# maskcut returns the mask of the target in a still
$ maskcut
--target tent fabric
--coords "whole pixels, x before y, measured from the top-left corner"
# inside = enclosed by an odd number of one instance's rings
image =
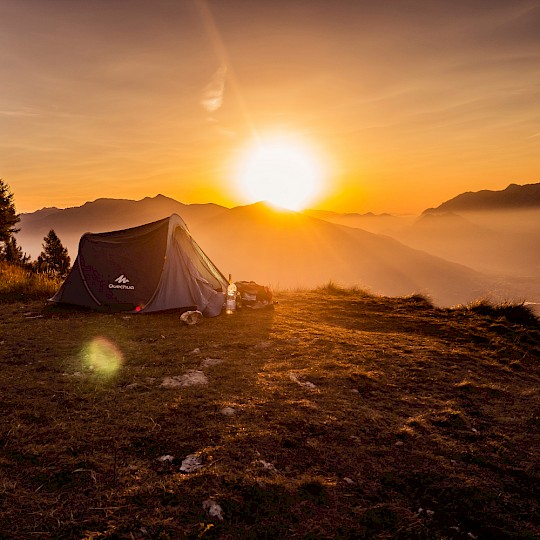
[[[107,311],[152,312],[174,309],[197,309],[207,316],[217,316],[221,311],[228,281],[192,238],[187,226],[180,216],[174,214],[169,217],[152,223],[124,230],[102,233],[86,233],[81,238],[77,257],[72,269],[60,289],[50,300],[54,302],[77,305]]]

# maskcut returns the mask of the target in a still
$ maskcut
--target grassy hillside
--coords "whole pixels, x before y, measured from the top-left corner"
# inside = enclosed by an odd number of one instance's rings
[[[126,539],[229,538],[367,538],[452,539],[534,538],[540,536],[540,474],[538,456],[540,437],[540,333],[537,321],[518,305],[493,308],[486,304],[454,310],[435,309],[421,297],[390,299],[329,287],[318,291],[278,294],[275,309],[238,312],[185,327],[176,313],[139,316],[44,310],[42,301],[3,304],[0,314],[0,538]]]

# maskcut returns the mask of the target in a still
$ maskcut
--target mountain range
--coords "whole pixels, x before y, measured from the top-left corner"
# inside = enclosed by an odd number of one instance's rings
[[[301,213],[274,209],[264,203],[228,208],[213,204],[185,204],[161,195],[136,201],[120,199],[98,199],[78,207],[64,209],[48,208],[21,215],[21,230],[17,238],[24,251],[35,257],[40,253],[43,237],[53,228],[74,260],[80,236],[85,232],[100,232],[123,229],[160,219],[174,213],[181,215],[200,246],[225,274],[231,273],[236,280],[252,280],[278,288],[314,287],[331,281],[346,286],[355,285],[373,292],[392,296],[420,293],[430,296],[439,306],[469,302],[480,297],[540,301],[540,276],[537,251],[530,249],[540,238],[536,206],[528,204],[505,211],[506,224],[500,221],[500,196],[495,197],[493,209],[487,205],[484,192],[478,192],[477,199],[484,199],[480,218],[470,210],[474,193],[463,199],[456,197],[449,211],[443,203],[435,212],[432,208],[419,217],[364,214],[342,214],[312,210]],[[531,194],[535,191],[528,186],[509,186],[505,192],[516,201],[521,187]],[[511,265],[508,251],[499,256],[501,244],[512,246]],[[514,271],[526,263],[526,269],[522,273]],[[506,237],[502,243],[501,229],[505,231]],[[458,205],[465,199],[464,209]]]

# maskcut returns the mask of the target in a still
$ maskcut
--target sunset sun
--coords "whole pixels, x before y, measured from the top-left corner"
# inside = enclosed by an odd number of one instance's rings
[[[252,201],[266,201],[276,206],[293,210],[302,210],[318,195],[321,189],[322,177],[322,168],[313,151],[307,146],[299,141],[282,138],[276,138],[261,141],[246,151],[240,165],[239,180],[240,187],[246,198]]]

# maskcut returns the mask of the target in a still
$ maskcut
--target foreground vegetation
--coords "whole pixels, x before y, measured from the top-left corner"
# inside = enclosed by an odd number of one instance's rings
[[[41,299],[45,300],[53,295],[58,289],[62,283],[62,279],[43,273],[37,273],[21,266],[13,265],[0,261],[0,302],[25,301],[35,299]]]
[[[540,438],[540,332],[537,321],[526,309],[488,309],[486,302],[454,310],[436,309],[421,295],[393,300],[331,286],[315,291],[278,294],[275,308],[207,319],[195,326],[183,325],[178,313],[136,316],[44,308],[43,300],[5,303],[0,316],[0,538],[130,539],[225,538],[291,538],[530,539],[540,537],[540,475],[538,453]]]

